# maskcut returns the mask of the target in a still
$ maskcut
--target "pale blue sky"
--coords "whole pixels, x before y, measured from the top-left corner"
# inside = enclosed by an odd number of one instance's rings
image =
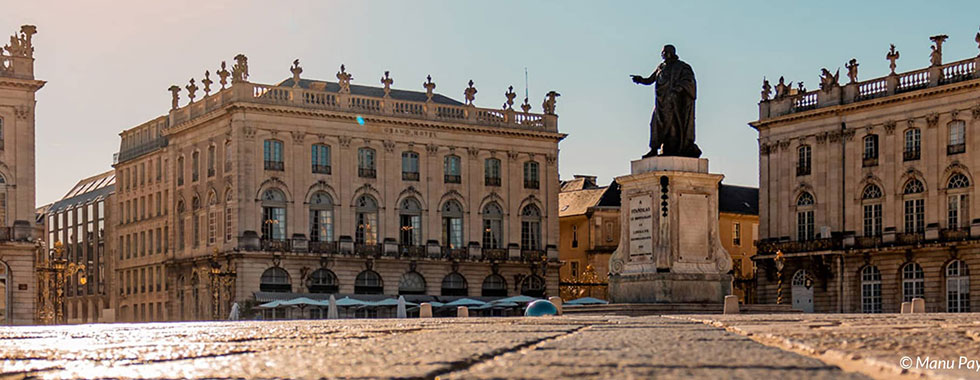
[[[390,69],[395,88],[420,90],[426,74],[432,74],[439,93],[461,100],[466,81],[473,78],[479,91],[476,104],[485,107],[500,107],[508,84],[523,95],[525,66],[528,70],[531,104],[538,113],[544,93],[553,89],[563,94],[558,100],[559,129],[570,136],[562,142],[559,167],[562,179],[577,174],[597,174],[602,184],[629,171],[629,162],[646,152],[653,89],[631,84],[628,74],[649,74],[658,62],[662,44],[674,43],[681,58],[693,66],[698,80],[697,139],[714,172],[726,174],[726,183],[758,185],[756,133],[745,124],[756,119],[762,77],[804,80],[808,88],[816,88],[820,67],[835,70],[853,56],[860,61],[860,80],[885,75],[889,71],[884,56],[890,42],[900,50],[899,72],[928,66],[929,35],[949,34],[944,50],[947,61],[978,55],[974,36],[980,24],[980,2],[885,1],[881,2],[718,1],[624,2],[568,1],[326,1],[258,2],[236,1],[103,1],[81,2],[35,0],[5,4],[0,15],[0,33],[12,33],[26,22],[39,26],[35,38],[36,76],[49,82],[37,95],[37,205],[59,199],[78,179],[109,169],[122,130],[167,112],[170,100],[166,90],[172,83],[182,86],[240,52],[248,55],[252,82],[273,83],[291,76],[288,69],[293,59],[300,57],[305,77],[332,80],[340,64],[346,64],[356,84],[377,85],[382,72]]]

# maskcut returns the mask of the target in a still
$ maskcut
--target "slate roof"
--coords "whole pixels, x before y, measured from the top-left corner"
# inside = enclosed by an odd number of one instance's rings
[[[390,91],[390,98],[398,100],[420,102],[426,102],[427,96],[425,92],[402,90],[392,88]],[[365,86],[352,83],[350,86],[351,94],[355,95],[382,98],[385,90],[381,87]],[[338,93],[340,89],[339,83],[316,80],[304,79],[300,79],[299,88],[310,89],[314,83],[325,86],[322,91]],[[458,101],[440,94],[434,92],[432,101],[438,104],[462,106],[464,103]],[[277,86],[292,87],[294,82],[293,78],[289,78],[277,84]]]
[[[753,215],[759,215],[759,188],[729,185],[720,184],[719,189],[719,211],[725,213],[729,213]]]

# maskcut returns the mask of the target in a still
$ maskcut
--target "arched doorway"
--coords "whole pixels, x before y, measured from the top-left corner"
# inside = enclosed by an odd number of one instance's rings
[[[801,269],[796,272],[792,279],[792,286],[791,290],[792,304],[793,308],[804,312],[811,313],[814,311],[813,304],[813,296],[812,279],[806,270]]]

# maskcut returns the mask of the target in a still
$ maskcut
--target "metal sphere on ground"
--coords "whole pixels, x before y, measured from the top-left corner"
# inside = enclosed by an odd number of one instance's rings
[[[536,300],[529,304],[525,311],[525,316],[529,316],[533,317],[540,316],[550,316],[557,315],[558,311],[555,305],[551,302],[547,300]]]

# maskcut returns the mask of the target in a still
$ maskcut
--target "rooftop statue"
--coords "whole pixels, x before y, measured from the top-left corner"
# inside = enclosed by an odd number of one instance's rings
[[[702,152],[695,143],[695,113],[696,85],[694,72],[688,64],[680,60],[673,45],[665,45],[661,55],[664,61],[660,63],[651,75],[645,78],[639,75],[630,75],[634,83],[648,85],[655,84],[655,105],[650,126],[650,151],[643,158],[659,155],[668,156],[700,157]]]

